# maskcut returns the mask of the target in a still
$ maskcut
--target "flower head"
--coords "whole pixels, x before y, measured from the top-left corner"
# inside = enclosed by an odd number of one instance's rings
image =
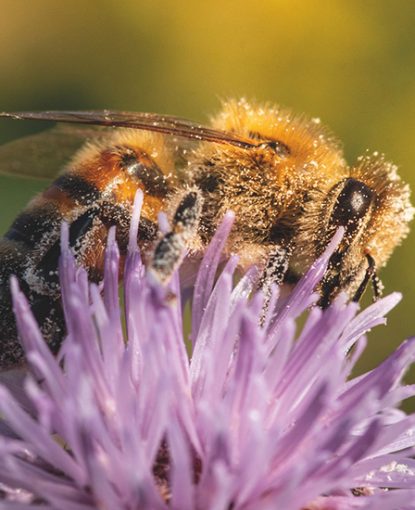
[[[183,510],[415,508],[415,462],[412,458],[415,441],[415,417],[397,409],[399,402],[415,393],[414,387],[402,385],[401,378],[415,356],[415,341],[406,341],[376,369],[353,379],[349,376],[366,343],[364,332],[384,321],[384,316],[400,299],[394,293],[359,313],[357,305],[341,297],[325,311],[311,307],[304,327],[297,332],[296,319],[316,301],[314,290],[339,239],[339,234],[287,299],[278,298],[275,290],[270,311],[261,326],[262,294],[253,292],[254,273],[247,273],[235,286],[232,282],[237,260],[232,257],[215,280],[223,246],[234,217],[228,213],[208,248],[198,274],[193,299],[190,360],[184,343],[179,278],[176,273],[168,287],[160,286],[145,270],[135,243],[139,210],[136,206],[131,229],[131,239],[124,275],[124,308],[120,306],[118,290],[119,255],[113,230],[108,239],[103,290],[88,283],[85,271],[77,267],[67,244],[67,229],[63,229],[60,271],[67,335],[57,359],[46,347],[26,301],[14,280],[12,287],[17,323],[30,368],[24,389],[33,407],[32,415],[25,411],[4,386],[0,388],[0,412],[7,426],[0,438],[0,481],[6,501],[0,508],[80,510],[95,509],[178,509]]]

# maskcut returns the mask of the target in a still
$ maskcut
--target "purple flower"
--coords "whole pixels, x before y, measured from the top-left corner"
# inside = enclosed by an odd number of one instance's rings
[[[85,270],[76,267],[67,242],[68,230],[63,228],[60,273],[68,334],[57,359],[47,348],[16,281],[12,285],[18,327],[30,367],[24,390],[33,408],[29,414],[4,386],[0,388],[0,412],[5,421],[0,439],[0,488],[3,494],[0,509],[114,510],[119,509],[233,510],[304,509],[415,509],[415,415],[406,415],[396,407],[415,392],[414,386],[404,386],[400,380],[415,356],[415,341],[406,341],[375,370],[351,379],[351,372],[365,345],[364,332],[384,321],[384,316],[400,299],[395,293],[359,313],[357,305],[341,297],[325,311],[312,307],[301,331],[295,322],[317,300],[313,290],[323,274],[329,258],[339,240],[340,232],[288,298],[281,298],[274,291],[272,310],[260,327],[262,294],[252,294],[254,274],[250,271],[234,287],[232,276],[238,261],[231,257],[215,283],[221,253],[234,217],[228,213],[210,245],[198,273],[193,300],[190,360],[183,340],[182,307],[177,273],[168,287],[161,286],[146,272],[135,244],[140,206],[136,204],[124,280],[124,308],[120,307],[118,291],[118,250],[111,230],[107,249],[103,290],[88,284]]]

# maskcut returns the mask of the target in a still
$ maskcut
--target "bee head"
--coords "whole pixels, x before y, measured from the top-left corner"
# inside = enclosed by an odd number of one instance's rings
[[[349,177],[339,183],[336,187],[339,191],[330,216],[330,224],[335,227],[342,226],[345,228],[346,232],[352,235],[361,227],[365,219],[370,213],[373,208],[375,200],[375,192],[363,182],[351,177]]]
[[[372,156],[364,156],[350,172],[350,176],[332,187],[323,203],[321,214],[326,241],[341,225],[345,230],[345,235],[337,250],[332,257],[322,284],[322,305],[327,305],[339,291],[344,290],[357,301],[361,296],[368,282],[372,279],[375,296],[380,292],[376,271],[385,264],[395,248],[409,232],[409,221],[413,218],[414,210],[409,201],[409,187],[402,182],[396,171],[396,167],[376,154]]]

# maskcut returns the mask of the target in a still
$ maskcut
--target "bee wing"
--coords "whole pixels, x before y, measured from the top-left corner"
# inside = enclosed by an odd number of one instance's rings
[[[89,138],[95,138],[103,131],[96,128],[77,126],[59,125],[48,130],[11,141],[0,146],[0,173],[41,179],[53,179],[59,170]]]
[[[100,111],[55,111],[33,112],[20,112],[0,113],[0,117],[6,117],[21,120],[40,120],[82,124],[112,127],[119,127],[145,130],[162,133],[189,139],[235,145],[244,148],[252,147],[252,141],[234,134],[213,129],[206,127],[188,120],[177,117],[165,115],[160,115],[152,113],[121,112],[106,110]]]

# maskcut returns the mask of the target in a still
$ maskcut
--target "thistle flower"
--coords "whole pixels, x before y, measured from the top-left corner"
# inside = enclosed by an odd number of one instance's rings
[[[292,509],[415,509],[415,415],[406,415],[397,408],[400,401],[415,394],[415,387],[402,385],[401,378],[415,356],[414,340],[406,341],[376,369],[355,378],[349,376],[366,343],[364,332],[384,321],[384,316],[400,299],[394,293],[359,313],[358,306],[341,297],[325,311],[312,307],[302,331],[297,331],[296,320],[317,300],[313,292],[341,235],[337,235],[325,252],[287,298],[278,299],[276,290],[265,322],[259,325],[263,296],[253,293],[253,273],[246,274],[235,287],[232,278],[237,262],[232,256],[215,282],[221,252],[234,217],[228,213],[205,254],[194,289],[190,360],[183,339],[182,311],[178,274],[166,288],[153,281],[143,265],[135,243],[139,210],[137,203],[131,227],[131,239],[124,275],[125,308],[120,307],[118,291],[119,255],[113,230],[109,233],[103,290],[88,284],[85,270],[77,268],[67,243],[68,231],[63,229],[60,274],[68,335],[57,359],[48,350],[16,280],[12,284],[16,318],[30,369],[24,388],[34,413],[27,413],[5,387],[0,387],[0,411],[6,425],[0,438],[0,480],[3,497],[0,509],[54,509],[65,510],[110,509],[243,510]]]

